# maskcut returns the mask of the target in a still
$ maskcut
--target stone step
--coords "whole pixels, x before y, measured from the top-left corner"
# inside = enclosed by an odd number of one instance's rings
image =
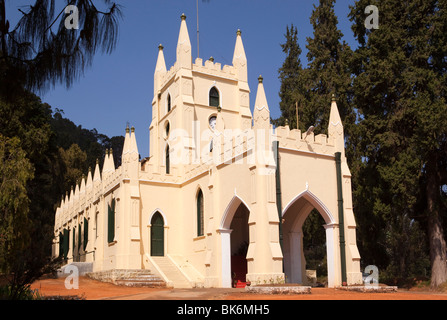
[[[115,284],[118,285],[132,287],[166,287],[166,283],[162,280],[161,279],[155,280],[135,279],[121,279],[119,280],[115,280]]]
[[[116,270],[111,270],[91,273],[87,275],[94,279],[99,280],[105,282],[110,282],[117,285],[130,286],[137,287],[165,287],[166,285],[165,281],[159,277],[153,274],[150,270],[136,269],[127,270],[125,269],[114,269]]]
[[[168,257],[152,257],[153,260],[163,272],[170,282],[172,282],[175,288],[191,288],[192,286],[188,280],[177,267],[171,261]]]

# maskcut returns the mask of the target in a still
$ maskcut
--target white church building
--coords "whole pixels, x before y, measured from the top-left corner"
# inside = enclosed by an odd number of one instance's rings
[[[335,100],[327,102],[331,112],[327,135],[292,130],[287,126],[274,128],[270,122],[270,112],[264,89],[263,78],[259,77],[254,104],[251,112],[247,74],[247,61],[240,30],[236,35],[232,65],[222,65],[212,60],[193,59],[185,15],[181,16],[175,64],[167,69],[161,44],[155,66],[152,119],[148,119],[150,148],[150,157],[140,160],[134,128],[126,129],[121,166],[115,168],[112,155],[107,151],[102,169],[98,165],[63,199],[55,214],[53,254],[64,256],[66,263],[78,261],[92,262],[94,271],[149,269],[173,287],[231,287],[236,280],[257,284],[290,282],[306,284],[306,263],[303,251],[303,224],[312,209],[317,209],[326,223],[321,227],[326,236],[328,287],[361,283],[360,258],[356,243],[356,225],[352,207],[351,176],[345,155],[343,127]]]

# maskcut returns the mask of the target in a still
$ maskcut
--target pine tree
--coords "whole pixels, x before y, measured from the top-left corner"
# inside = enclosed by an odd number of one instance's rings
[[[91,65],[94,56],[100,48],[104,53],[111,53],[115,47],[118,37],[118,20],[121,16],[120,6],[108,0],[102,0],[107,9],[102,10],[97,7],[100,1],[84,0],[66,0],[60,12],[56,12],[56,5],[60,5],[62,1],[48,0],[34,0],[33,5],[21,6],[18,10],[23,14],[16,26],[10,25],[6,10],[5,0],[0,0],[0,65],[4,63],[6,67],[0,75],[0,95],[7,96],[15,92],[18,87],[23,86],[32,91],[43,91],[59,83],[64,84],[68,87],[83,74],[84,70]],[[78,21],[77,28],[67,27],[66,20],[71,17],[65,14],[67,6],[75,6],[78,10]]]
[[[288,123],[291,128],[297,128],[297,122],[296,105],[302,101],[303,101],[304,87],[304,83],[303,70],[300,58],[301,52],[302,52],[298,42],[298,29],[292,25],[287,27],[285,36],[286,40],[285,44],[281,44],[282,51],[287,55],[282,66],[279,70],[279,78],[281,83],[279,95],[280,99],[280,104],[281,116],[277,119],[272,120],[273,124],[277,126],[282,126]]]
[[[446,217],[445,194],[441,191],[446,182],[447,135],[446,74],[446,1],[406,1],[388,0],[379,2],[360,0],[351,8],[350,18],[354,23],[352,28],[360,45],[355,54],[354,100],[361,116],[358,126],[362,136],[357,147],[362,153],[363,162],[356,174],[364,180],[358,180],[358,185],[363,182],[362,191],[355,194],[357,203],[361,203],[362,211],[385,224],[397,219],[404,222],[404,217],[421,219],[421,225],[426,225],[430,249],[431,271],[431,284],[435,287],[447,280],[446,245],[442,219]],[[378,7],[380,16],[379,29],[366,29],[364,8],[372,3]],[[393,242],[382,241],[384,246]]]
[[[303,107],[303,115],[302,120],[306,130],[309,125],[315,126],[315,133],[327,133],[330,108],[330,102],[333,94],[336,96],[338,108],[345,127],[345,136],[349,137],[349,123],[353,122],[353,118],[350,102],[351,97],[349,93],[351,80],[350,71],[348,67],[350,58],[352,53],[348,45],[342,40],[343,34],[338,28],[338,20],[334,11],[334,6],[335,0],[320,0],[318,6],[314,5],[314,9],[310,18],[314,30],[313,37],[308,37],[306,47],[308,50],[307,54],[308,64],[306,72],[306,100]]]

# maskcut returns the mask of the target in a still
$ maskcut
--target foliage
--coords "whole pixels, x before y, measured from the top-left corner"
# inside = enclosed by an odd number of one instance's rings
[[[28,211],[29,200],[26,189],[26,185],[29,180],[33,178],[33,168],[25,153],[20,146],[20,140],[16,137],[12,138],[8,138],[0,134],[0,161],[2,164],[0,167],[0,230],[0,270],[7,273],[11,272],[11,262],[16,258],[13,252],[22,252],[26,247],[30,241]]]
[[[66,168],[66,172],[64,176],[64,189],[68,190],[77,184],[80,185],[80,182],[83,176],[88,170],[87,165],[87,154],[79,148],[78,144],[73,144],[66,150],[62,149],[64,148],[59,147],[59,151],[64,163]]]
[[[51,272],[57,265],[57,261],[49,258],[52,238],[54,218],[54,205],[57,200],[56,194],[61,193],[58,182],[62,174],[57,150],[52,143],[52,133],[50,129],[49,120],[51,114],[49,106],[41,103],[39,98],[23,90],[20,96],[16,98],[14,103],[0,99],[0,111],[2,115],[0,119],[0,132],[2,143],[2,177],[1,204],[2,218],[0,224],[5,242],[1,251],[2,257],[1,272],[12,275],[9,279],[13,298],[18,298],[27,285],[46,272]]]
[[[7,275],[9,298],[20,299],[28,297],[29,284],[44,274],[53,272],[60,263],[57,259],[51,259],[51,247],[53,239],[54,212],[60,198],[68,186],[78,178],[82,169],[86,174],[88,159],[82,146],[75,146],[79,138],[69,134],[61,138],[65,132],[56,126],[65,120],[61,117],[53,116],[51,108],[28,90],[43,91],[59,83],[64,83],[68,88],[90,64],[98,48],[110,54],[116,44],[118,20],[121,15],[118,5],[106,0],[102,1],[110,8],[104,11],[99,11],[91,0],[72,0],[65,3],[78,6],[80,15],[80,29],[67,30],[64,26],[64,5],[60,14],[56,15],[56,0],[35,0],[34,4],[20,9],[23,15],[15,27],[10,26],[4,0],[0,0],[0,134],[1,163],[0,218],[0,272]],[[90,163],[94,164],[99,155],[104,154],[97,137],[91,138],[97,151]],[[119,137],[110,138],[103,136],[109,147],[123,140]],[[62,146],[61,141],[73,141],[67,146]],[[76,134],[83,129],[73,130]]]
[[[352,173],[356,177],[354,198],[361,215],[372,217],[380,226],[395,226],[398,230],[405,224],[402,219],[413,219],[426,226],[430,249],[432,285],[436,286],[447,280],[445,233],[442,220],[446,215],[446,208],[442,199],[446,196],[439,190],[447,182],[445,161],[447,154],[446,115],[447,107],[445,99],[446,78],[445,69],[445,46],[447,38],[445,32],[447,20],[445,1],[407,1],[404,6],[400,1],[391,0],[376,2],[360,0],[351,7],[350,17],[353,22],[354,33],[360,45],[354,56],[353,63],[355,74],[353,85],[354,102],[358,106],[361,117],[357,125],[362,135],[358,142],[359,157]],[[394,247],[382,266],[389,264],[391,269],[396,267],[395,254],[401,245],[394,241],[403,235],[396,231],[391,238],[384,233],[386,229],[382,228],[373,235],[364,233],[364,242],[374,250],[374,240],[385,248]],[[375,30],[365,29],[363,8],[371,4],[376,4],[380,12],[380,28]],[[401,257],[396,272],[404,272],[399,265],[403,263]],[[412,233],[419,233],[419,237],[423,237],[422,231],[413,230]],[[366,226],[367,220],[358,223]],[[414,247],[414,255],[420,248]],[[374,204],[369,200],[373,194]]]
[[[333,94],[337,99],[337,104],[345,130],[345,136],[348,137],[350,132],[349,126],[353,120],[351,102],[350,90],[351,74],[349,68],[350,58],[352,54],[350,47],[342,40],[343,34],[338,28],[338,20],[334,11],[334,6],[335,0],[320,0],[318,6],[314,6],[310,21],[313,27],[313,37],[308,37],[306,47],[308,50],[307,54],[308,64],[306,75],[306,100],[303,105],[302,118],[305,131],[311,125],[315,126],[315,134],[323,133],[327,135],[327,129],[329,121],[330,103]]]
[[[305,221],[302,228],[303,234],[303,249],[306,261],[306,269],[317,270],[317,277],[323,276],[327,276],[327,264],[326,235],[323,226],[325,222],[320,213],[315,209],[313,209]]]
[[[39,290],[33,290],[29,287],[31,286],[26,286],[18,293],[14,295],[13,290],[13,287],[9,286],[10,285],[6,285],[4,286],[0,286],[0,300],[5,300],[10,299],[14,296],[14,299],[19,300],[42,300],[42,297],[38,291]]]
[[[430,271],[430,261],[427,252],[426,238],[425,233],[421,230],[418,222],[405,215],[394,217],[385,230],[385,235],[387,247],[386,251],[390,261],[385,271],[388,276],[392,276],[407,279],[413,278],[419,276],[427,276]]]
[[[76,125],[69,119],[63,117],[63,110],[56,108],[50,121],[51,127],[55,134],[56,144],[63,149],[68,150],[75,143],[81,150],[85,152],[87,157],[85,161],[85,165],[82,165],[78,168],[84,170],[81,172],[86,173],[89,167],[93,169],[98,159],[101,166],[104,158],[106,149],[113,149],[113,154],[114,162],[117,167],[121,165],[121,158],[124,141],[124,136],[116,136],[109,138],[107,135],[99,133],[96,129],[89,130]]]
[[[115,47],[118,36],[118,21],[122,15],[119,5],[108,0],[96,1],[96,5],[92,0],[66,0],[62,8],[58,7],[61,3],[54,0],[36,0],[33,5],[25,6],[18,9],[23,15],[15,27],[11,26],[7,18],[5,0],[0,0],[0,59],[8,63],[8,74],[6,78],[18,81],[28,89],[43,91],[59,83],[63,83],[68,87],[81,76],[85,69],[91,65],[93,59],[99,48],[104,53],[111,53]],[[65,28],[65,8],[69,5],[75,5],[79,11],[79,22],[78,29]],[[16,81],[10,85],[7,80],[1,85],[14,93],[18,87]],[[98,2],[103,2],[106,8],[103,12],[97,8]]]
[[[297,128],[296,108],[296,102],[302,100],[301,94],[304,90],[304,83],[303,70],[300,59],[301,50],[298,43],[297,29],[292,24],[289,30],[288,25],[285,36],[287,41],[281,45],[282,50],[286,55],[285,61],[279,71],[279,77],[281,84],[279,95],[281,99],[280,104],[281,116],[277,119],[272,119],[272,123],[277,126],[285,125],[286,119],[291,127]]]
[[[338,107],[345,127],[345,136],[350,136],[349,124],[355,121],[351,105],[351,97],[350,90],[351,74],[348,67],[352,51],[346,43],[341,41],[343,35],[337,28],[338,22],[334,12],[334,0],[320,0],[319,5],[314,7],[310,20],[314,28],[313,37],[308,37],[306,48],[308,49],[307,56],[308,64],[306,69],[302,67],[300,58],[301,50],[298,44],[297,30],[293,25],[285,31],[286,42],[280,46],[286,55],[285,61],[279,71],[279,78],[281,82],[280,95],[280,102],[281,116],[271,122],[276,125],[286,125],[286,120],[291,128],[299,128],[303,133],[311,126],[315,126],[315,134],[323,133],[327,134],[327,127],[330,109],[330,102],[333,94],[337,96]],[[298,127],[297,124],[297,106],[298,108]]]

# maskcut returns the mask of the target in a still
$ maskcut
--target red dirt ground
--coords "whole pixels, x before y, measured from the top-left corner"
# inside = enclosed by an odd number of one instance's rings
[[[426,289],[423,291],[415,289],[409,290],[399,289],[398,292],[390,293],[364,293],[332,289],[328,288],[312,288],[311,294],[285,295],[275,295],[246,293],[244,289],[221,289],[217,288],[209,289],[178,289],[134,287],[117,286],[113,284],[100,282],[86,277],[79,277],[79,289],[66,289],[65,284],[65,279],[61,278],[57,279],[45,279],[37,281],[30,288],[37,289],[42,296],[77,296],[87,300],[99,300],[103,299],[124,300],[447,300],[447,293],[443,293],[433,292]]]

